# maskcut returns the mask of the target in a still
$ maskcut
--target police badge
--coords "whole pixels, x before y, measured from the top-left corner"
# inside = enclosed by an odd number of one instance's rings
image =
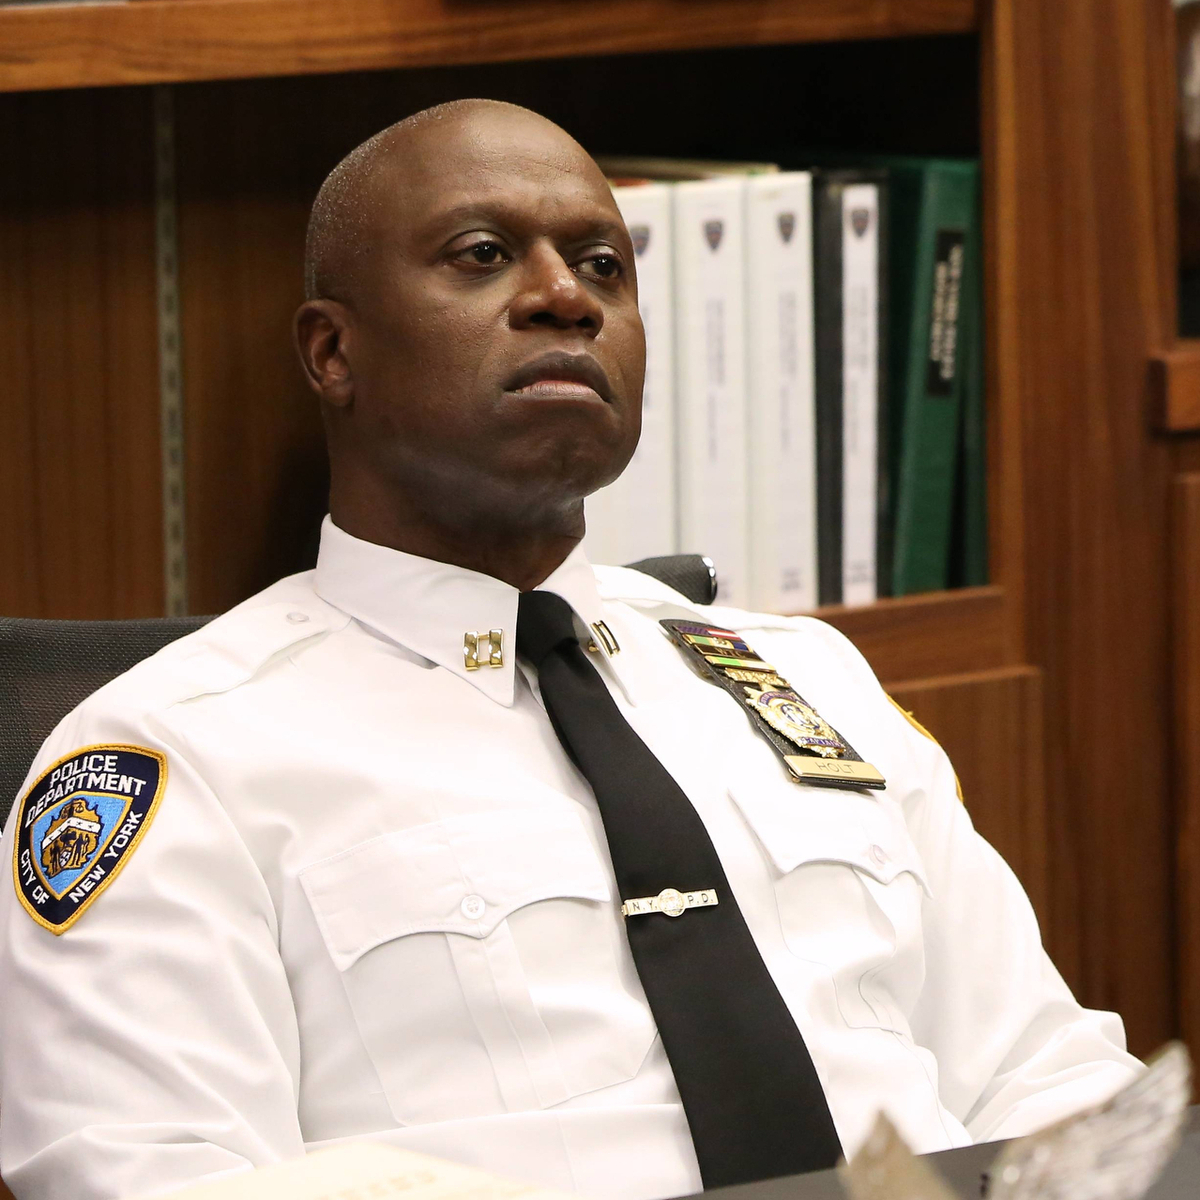
[[[166,782],[166,758],[157,751],[130,745],[95,745],[81,749],[49,766],[21,799],[15,818],[14,881],[20,901],[37,923],[56,934],[64,933],[116,876],[155,814]]]
[[[822,757],[838,757],[844,748],[841,740],[827,723],[793,691],[763,691],[749,685],[745,690],[747,703],[770,725],[800,749]]]
[[[702,224],[706,240],[711,250],[715,252],[720,245],[723,235],[724,222],[718,219],[709,219]]]
[[[636,257],[641,257],[648,247],[652,230],[645,224],[635,224],[628,229]]]
[[[860,757],[850,744],[767,663],[734,631],[678,620],[660,620],[660,624],[702,677],[724,688],[746,708],[758,729],[772,745],[795,781],[827,787],[856,788],[884,788],[887,782],[879,771]]]

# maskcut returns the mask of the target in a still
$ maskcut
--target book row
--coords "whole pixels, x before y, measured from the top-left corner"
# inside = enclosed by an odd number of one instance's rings
[[[978,167],[967,160],[892,159],[787,172],[769,164],[717,164],[625,159],[603,161],[634,245],[647,355],[642,442],[622,478],[588,499],[585,549],[593,562],[621,563],[673,552],[705,552],[717,566],[720,603],[785,613],[987,581]]]

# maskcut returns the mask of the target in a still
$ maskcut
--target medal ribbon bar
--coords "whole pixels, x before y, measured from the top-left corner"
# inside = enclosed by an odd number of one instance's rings
[[[770,742],[793,780],[800,783],[837,788],[885,788],[886,780],[876,768],[863,760],[848,742],[783,678],[772,664],[763,660],[737,632],[682,620],[664,620],[659,622],[701,676],[729,692],[750,715],[758,731]]]

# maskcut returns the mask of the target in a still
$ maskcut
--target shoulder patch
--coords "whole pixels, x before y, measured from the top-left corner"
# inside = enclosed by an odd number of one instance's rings
[[[887,698],[893,706],[908,722],[914,728],[922,735],[941,749],[940,743],[916,718],[911,712],[903,708],[891,695],[887,693]],[[956,770],[954,774],[957,796],[960,802],[965,804],[962,787]]]
[[[68,929],[115,878],[153,819],[166,784],[167,768],[163,753],[136,745],[104,744],[84,747],[55,762],[34,782],[19,803],[15,824],[13,875],[18,898],[36,922],[57,935]]]

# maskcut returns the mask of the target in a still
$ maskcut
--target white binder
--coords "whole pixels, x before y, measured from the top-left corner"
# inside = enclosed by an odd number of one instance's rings
[[[879,389],[878,366],[879,342],[879,187],[874,183],[849,184],[842,193],[843,221],[842,281],[843,315],[843,454],[842,603],[849,605],[872,604],[877,598],[877,546]]]
[[[587,532],[583,546],[590,562],[619,565],[648,557],[675,553],[677,545],[674,346],[672,287],[671,188],[665,183],[646,183],[612,188],[634,244],[640,310],[646,331],[647,354],[641,438],[632,460],[620,478],[586,500]]]
[[[744,177],[723,177],[673,185],[675,307],[680,551],[709,554],[717,567],[719,604],[746,606],[748,579],[744,317]]]
[[[756,610],[796,613],[817,607],[817,535],[811,176],[806,172],[789,172],[746,179],[746,309],[749,529],[749,606]]]

